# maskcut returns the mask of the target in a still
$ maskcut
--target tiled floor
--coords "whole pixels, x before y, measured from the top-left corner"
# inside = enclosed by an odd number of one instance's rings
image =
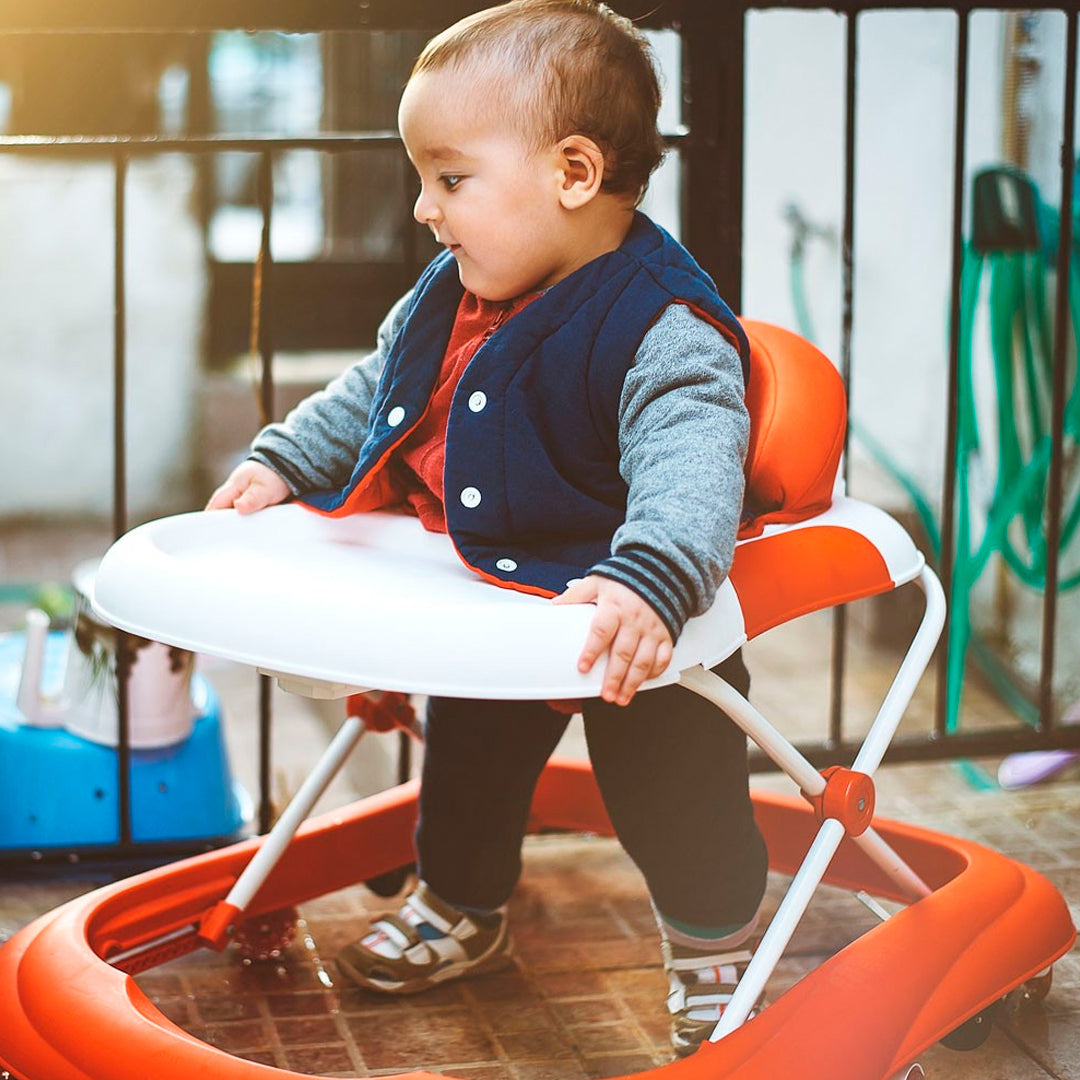
[[[516,952],[512,968],[415,998],[388,1001],[344,985],[331,960],[370,912],[394,906],[360,886],[305,904],[295,940],[278,961],[246,963],[236,949],[188,957],[139,976],[139,983],[164,1013],[187,1030],[230,1053],[281,1068],[325,1076],[385,1075],[423,1067],[470,1080],[564,1080],[629,1074],[669,1060],[656,933],[640,878],[615,841],[555,834],[527,841],[524,878],[511,903]],[[1080,769],[1026,792],[1003,792],[953,764],[887,766],[879,775],[879,804],[883,814],[976,839],[1036,867],[1060,888],[1080,921]],[[963,1055],[937,1046],[920,1057],[928,1077],[946,1080],[1080,1080],[1080,949],[1056,964],[1053,990],[1045,1003],[1004,1010],[985,1046]],[[827,624],[816,617],[768,636],[749,650],[757,705],[790,734],[821,732],[826,698]],[[822,889],[767,989],[774,998],[819,962],[875,923],[874,916],[849,893]],[[283,793],[295,787],[325,740],[326,718],[294,699],[280,696],[276,717],[277,789]],[[253,787],[253,681],[247,671],[212,663],[205,670],[223,696],[233,764],[240,779]],[[85,878],[60,882],[11,873],[0,885],[0,943],[33,918],[94,885]],[[853,717],[871,713],[892,664],[887,650],[870,647],[858,621],[846,695]],[[338,804],[369,788],[379,770],[380,745],[366,742],[322,804]],[[34,545],[4,545],[0,536],[0,579],[17,580],[36,556]],[[967,690],[966,724],[1001,720],[998,706],[974,684]],[[62,580],[74,555],[93,554],[93,532],[53,556],[55,568],[45,572]],[[913,704],[907,725],[926,727],[933,687],[928,679]],[[786,780],[770,775],[754,780],[758,786],[790,790]],[[770,904],[776,904],[786,883],[779,876],[770,881]],[[997,762],[981,762],[973,775],[991,779]],[[580,735],[573,731],[563,749],[580,753]]]

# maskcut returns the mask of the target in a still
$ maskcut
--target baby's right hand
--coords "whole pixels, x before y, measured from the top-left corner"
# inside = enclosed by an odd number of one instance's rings
[[[258,462],[249,460],[241,463],[212,495],[206,506],[206,510],[234,508],[241,514],[247,514],[284,501],[291,493],[284,480],[270,468]]]

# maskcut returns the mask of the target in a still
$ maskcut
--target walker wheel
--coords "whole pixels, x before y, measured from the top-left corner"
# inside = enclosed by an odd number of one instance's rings
[[[940,1043],[947,1048],[958,1051],[970,1051],[978,1048],[988,1039],[992,1030],[994,1017],[1001,1003],[994,1002],[940,1039]]]
[[[1008,993],[1005,999],[1011,1014],[1015,1014],[1042,1007],[1042,1003],[1049,993],[1052,985],[1052,967],[1047,969],[1025,981]]]
[[[291,907],[269,912],[245,920],[237,925],[233,935],[233,941],[245,961],[265,961],[279,958],[292,942],[295,936],[300,912]]]
[[[1052,967],[1024,982],[1019,989],[1022,1001],[1026,1003],[1035,1003],[1042,1002],[1049,994],[1053,979],[1053,971]]]

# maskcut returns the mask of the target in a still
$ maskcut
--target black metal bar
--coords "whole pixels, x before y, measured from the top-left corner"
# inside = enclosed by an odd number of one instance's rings
[[[71,153],[78,154],[98,150],[114,152],[120,148],[129,154],[251,152],[305,150],[328,153],[387,149],[402,146],[401,136],[395,131],[364,130],[320,133],[292,136],[261,134],[240,135],[212,134],[173,136],[104,134],[98,135],[0,135],[0,151],[14,151],[27,154]],[[664,143],[673,147],[693,141],[689,132],[676,132],[664,135]]]
[[[0,848],[0,882],[6,877],[4,867],[17,866],[19,875],[31,868],[38,868],[47,873],[50,867],[61,867],[65,876],[70,876],[74,865],[93,863],[93,876],[101,875],[107,879],[113,876],[109,868],[115,866],[117,873],[130,874],[144,867],[149,868],[180,857],[199,854],[219,848],[238,839],[233,835],[195,840],[155,841],[142,840],[125,844],[78,844],[45,849]]]
[[[417,188],[416,174],[407,158],[402,158],[402,179],[405,196],[406,218],[403,231],[403,257],[407,265],[414,274],[419,273],[417,231],[412,212]],[[398,783],[404,783],[410,778],[412,767],[412,737],[402,729],[398,732],[397,747],[397,775]]]
[[[1077,13],[1075,9],[1068,13],[1066,40],[1066,62],[1063,130],[1061,149],[1061,186],[1056,281],[1051,420],[1050,429],[1052,449],[1046,496],[1047,514],[1046,522],[1047,564],[1042,616],[1042,645],[1039,692],[1040,730],[1049,731],[1054,725],[1053,681],[1055,662],[1057,601],[1063,492],[1064,419],[1066,388],[1067,338],[1070,321],[1068,298],[1073,248],[1073,188],[1075,168],[1075,104],[1077,77]]]
[[[490,0],[367,0],[354,4],[329,4],[319,0],[160,0],[152,5],[139,0],[101,0],[93,5],[75,4],[68,0],[0,0],[0,33],[86,32],[90,33],[133,32],[149,33],[207,31],[220,29],[273,30],[292,33],[343,30],[439,29],[470,13],[490,5]],[[912,5],[900,0],[754,0],[753,8],[827,9],[843,13],[913,7],[926,10],[1015,10],[1017,0],[966,0],[952,3],[924,0]],[[647,28],[676,26],[686,13],[703,6],[728,7],[712,0],[615,0],[614,7]],[[1065,3],[1025,5],[1031,10],[1069,10]]]
[[[258,675],[259,758],[258,774],[259,778],[258,832],[263,834],[269,831],[274,821],[274,810],[272,796],[272,756],[271,752],[273,679],[265,675]]]
[[[1015,728],[978,732],[954,732],[944,739],[928,738],[924,735],[898,736],[892,742],[884,757],[885,763],[944,761],[962,758],[995,757],[1037,749],[1080,749],[1080,727],[1060,725],[1050,736],[1042,736],[1029,727],[1019,725]],[[851,763],[861,748],[861,741],[847,740],[833,747],[820,743],[795,743],[798,750],[816,767]],[[776,766],[758,750],[751,753],[751,769],[755,772],[776,771]]]
[[[938,573],[946,597],[950,599],[955,560],[955,532],[956,460],[958,439],[959,340],[960,334],[961,276],[964,249],[963,228],[969,34],[969,15],[958,16],[955,90],[956,100],[954,142],[952,227],[948,354],[948,387],[946,409],[946,438],[941,519],[941,545]],[[938,653],[934,724],[935,737],[942,738],[947,733],[949,650],[943,647]],[[950,615],[947,608],[942,640],[949,642]]]
[[[271,321],[273,304],[268,302],[273,284],[271,235],[273,202],[273,154],[266,150],[260,157],[257,186],[262,225],[256,272],[261,277],[252,317],[258,318],[258,346],[260,357],[260,412],[264,421],[269,421],[274,411],[273,344]],[[271,750],[273,681],[267,676],[259,676],[259,832],[266,833],[273,823],[273,806],[271,784],[272,755]]]
[[[683,240],[701,265],[712,275],[720,293],[735,312],[741,311],[742,285],[744,57],[745,47],[744,9],[739,5],[717,4],[689,4],[682,24],[684,113],[691,135],[683,150],[682,207]]]
[[[490,6],[491,0],[364,0],[359,3],[328,4],[323,0],[168,0],[148,5],[141,0],[111,0],[88,7],[65,0],[37,0],[31,5],[22,0],[0,0],[0,32],[182,32],[230,29],[305,32],[377,29],[415,29],[436,31],[477,10]],[[616,9],[646,26],[666,26],[685,6],[677,1],[658,4],[653,0],[616,0]]]
[[[88,151],[101,150],[115,151],[121,148],[126,154],[253,152],[304,150],[331,152],[378,150],[402,145],[400,137],[396,132],[384,131],[330,133],[287,137],[271,135],[209,135],[168,137],[109,135],[82,136],[76,134],[60,136],[16,135],[0,137],[0,151],[16,151],[24,154],[47,153],[65,153],[84,154]]]
[[[851,402],[851,337],[853,312],[855,176],[857,87],[858,17],[850,14],[845,22],[845,103],[844,198],[842,252],[842,314],[840,356],[840,370],[847,400]],[[843,739],[844,682],[847,653],[847,607],[842,605],[833,611],[830,672],[829,743],[840,744]],[[846,485],[849,474],[850,428],[845,434],[845,449],[843,461],[843,474]]]
[[[118,540],[127,530],[126,427],[126,291],[125,287],[126,193],[127,157],[120,153],[114,161],[114,288],[113,321],[113,535]]]
[[[126,379],[126,199],[127,157],[119,153],[114,160],[114,217],[113,390],[113,533],[116,540],[127,531]],[[118,630],[116,637],[117,722],[118,726],[117,757],[118,832],[121,845],[130,844],[132,839],[130,770],[131,758],[130,723],[130,678],[134,652],[128,636]]]
[[[213,97],[209,67],[211,34],[191,34],[186,44],[186,66],[188,73],[188,104],[184,136],[189,138],[209,135],[213,124]],[[214,210],[213,183],[213,162],[206,154],[195,155],[193,163],[196,180],[195,202],[196,214],[202,236],[207,237]],[[204,254],[209,257],[207,246],[204,242]]]
[[[853,14],[845,20],[845,122],[844,145],[844,196],[841,261],[842,279],[842,308],[840,354],[840,371],[848,401],[851,397],[851,345],[853,314],[854,268],[854,237],[856,178],[855,162],[856,150],[857,75],[858,45],[858,18]],[[850,443],[850,431],[845,431],[844,480],[849,476],[848,450]]]
[[[407,732],[401,729],[398,733],[398,766],[397,775],[399,784],[407,782],[411,776],[413,743],[412,736]]]
[[[118,727],[117,758],[117,788],[118,798],[117,809],[119,842],[122,847],[132,843],[132,818],[130,769],[131,759],[131,728],[130,689],[131,669],[136,655],[130,636],[118,630],[116,634],[115,659],[117,687]]]
[[[253,315],[258,321],[258,334],[257,345],[260,356],[260,411],[264,423],[269,422],[274,412],[273,350],[273,339],[271,329],[272,304],[267,303],[273,284],[273,260],[271,244],[271,236],[273,201],[273,154],[265,150],[260,157],[257,184],[258,192],[257,196],[262,219],[259,253],[256,268],[258,279]]]

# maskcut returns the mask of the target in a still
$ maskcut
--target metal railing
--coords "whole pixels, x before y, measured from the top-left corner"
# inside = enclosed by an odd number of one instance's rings
[[[682,37],[685,136],[676,141],[683,168],[681,215],[683,240],[714,278],[733,310],[741,310],[742,280],[744,86],[747,12],[777,7],[816,8],[815,2],[749,5],[701,0],[627,2],[613,4],[648,27],[676,29]],[[314,4],[306,0],[169,0],[147,5],[131,0],[106,0],[88,7],[58,0],[0,0],[0,35],[52,33],[194,33],[239,28],[293,32],[437,28],[485,4],[426,0],[367,0],[351,5]],[[113,531],[118,538],[128,527],[125,433],[126,341],[125,194],[129,161],[136,157],[166,153],[205,155],[237,150],[259,156],[260,256],[263,295],[269,294],[273,271],[270,231],[274,204],[271,178],[275,156],[297,148],[331,154],[398,147],[398,135],[381,131],[282,138],[202,135],[187,137],[0,137],[0,152],[62,159],[92,152],[111,158],[114,170],[113,475]],[[1080,746],[1080,728],[1056,724],[1053,694],[1063,476],[1068,314],[1066,289],[1058,289],[1054,314],[1051,437],[1046,529],[1049,551],[1043,607],[1037,726],[966,732],[945,730],[946,650],[941,650],[933,731],[896,738],[886,756],[889,761],[914,761]],[[947,593],[953,576],[959,341],[970,15],[976,9],[1009,9],[1007,4],[923,4],[918,9],[952,11],[957,17],[951,247],[949,365],[940,575]],[[860,13],[899,6],[893,3],[836,2],[829,6],[845,16],[844,183],[842,238],[842,318],[839,366],[846,385],[850,385],[855,252],[856,77]],[[1066,55],[1061,164],[1060,235],[1057,260],[1058,281],[1067,280],[1072,241],[1077,34],[1077,13],[1071,5],[1044,5],[1066,13]],[[799,746],[816,765],[849,760],[859,743],[845,733],[843,689],[848,650],[847,620],[842,608],[834,619],[829,727],[820,743]],[[61,858],[155,856],[174,852],[184,845],[134,843],[131,838],[129,777],[131,754],[126,694],[122,693],[117,763],[121,821],[119,844],[54,853]],[[260,696],[260,828],[269,824],[270,700],[268,679],[263,678]],[[265,414],[272,413],[275,343],[272,316],[259,325],[260,395]],[[8,852],[2,858],[25,857],[25,852]]]

